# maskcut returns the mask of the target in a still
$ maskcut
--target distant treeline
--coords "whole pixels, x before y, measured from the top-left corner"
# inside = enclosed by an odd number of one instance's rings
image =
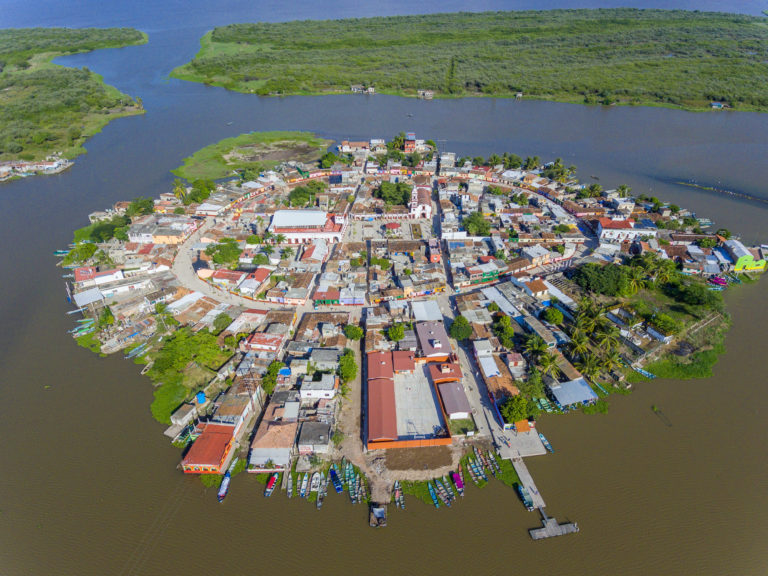
[[[105,116],[125,113],[127,107],[137,110],[136,104],[130,97],[103,83],[100,77],[86,69],[67,68],[50,64],[50,58],[61,55],[146,42],[146,35],[134,29],[123,28],[101,29],[35,29],[0,29],[0,161],[19,158],[32,160],[59,150],[72,157],[79,152],[86,137],[98,131],[108,120]]]
[[[378,92],[414,94],[423,88],[444,96],[479,95],[511,96],[521,91],[526,96],[572,102],[665,104],[692,108],[707,106],[710,101],[726,102],[736,108],[768,109],[768,26],[764,18],[720,13],[627,9],[465,13],[320,21],[298,21],[283,23],[235,24],[214,29],[202,39],[202,49],[194,60],[173,72],[173,76],[222,86],[231,89],[262,94],[286,94],[349,91],[352,83],[375,87]]]

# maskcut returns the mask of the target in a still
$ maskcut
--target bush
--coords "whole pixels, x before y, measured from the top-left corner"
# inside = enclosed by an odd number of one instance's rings
[[[397,323],[393,325],[388,329],[388,336],[391,341],[397,342],[403,339],[405,330],[402,323]]]
[[[549,323],[552,324],[558,325],[562,323],[564,319],[563,315],[561,311],[553,307],[547,307],[542,314],[543,319]]]

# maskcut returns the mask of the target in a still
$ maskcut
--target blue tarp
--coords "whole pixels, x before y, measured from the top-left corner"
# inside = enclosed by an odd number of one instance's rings
[[[279,375],[282,376],[289,376],[291,375],[291,371],[289,367],[284,367],[279,370]]]
[[[598,399],[597,395],[589,386],[583,377],[564,383],[549,386],[554,398],[561,407],[565,407],[594,401]]]

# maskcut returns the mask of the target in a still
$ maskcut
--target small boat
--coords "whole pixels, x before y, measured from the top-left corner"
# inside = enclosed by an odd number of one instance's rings
[[[452,479],[459,496],[464,497],[464,485],[459,473],[453,471],[452,475]]]
[[[396,507],[401,508],[401,502],[400,500],[402,495],[402,491],[401,486],[399,481],[395,481],[393,488],[393,499]]]
[[[477,474],[470,460],[468,460],[467,463],[467,469],[469,473],[471,479],[474,484],[479,485],[480,476]]]
[[[299,494],[301,498],[306,498],[308,493],[309,477],[307,473],[304,473],[302,480],[300,489]]]
[[[288,473],[287,482],[287,494],[288,498],[292,498],[293,494],[293,480],[292,473],[290,472]]]
[[[364,502],[368,499],[368,495],[365,480],[363,476],[361,474],[360,479],[359,501]]]
[[[347,483],[347,462],[345,457],[342,457],[341,466],[341,480],[345,486]]]
[[[356,484],[354,479],[350,474],[350,478],[348,486],[348,490],[352,504],[357,504],[357,497]]]
[[[483,481],[488,482],[488,477],[481,462],[477,460],[472,461],[474,462],[476,470],[480,477]]]
[[[339,478],[339,474],[336,468],[335,463],[329,472],[330,478],[336,493],[340,493],[343,492],[343,486]]]
[[[372,527],[384,527],[387,525],[386,514],[386,507],[373,504],[371,504],[369,510],[369,525]]]
[[[355,483],[354,489],[356,494],[357,499],[357,503],[362,501],[361,494],[361,476],[360,474],[356,474]]]
[[[493,469],[494,469],[496,473],[500,473],[501,470],[497,460],[495,456],[492,451],[488,450],[488,458]]]
[[[445,474],[442,478],[443,485],[446,489],[449,494],[451,501],[455,500],[457,496],[454,487],[451,483]]]
[[[320,509],[322,506],[324,498],[326,494],[327,485],[327,481],[324,473],[321,473],[320,478],[320,485],[318,489],[317,505],[317,509]]]
[[[264,497],[270,497],[274,491],[277,481],[279,477],[279,473],[275,472],[270,477],[267,483],[264,493]]]
[[[440,499],[449,508],[451,504],[451,499],[445,488],[439,479],[434,479],[434,482],[437,489],[437,493]]]
[[[533,502],[526,488],[519,483],[515,485],[515,486],[519,496],[524,505],[529,512],[534,510]]]
[[[439,509],[439,501],[437,497],[436,491],[431,482],[428,482],[427,485],[428,485],[429,493],[435,507]]]
[[[727,280],[719,276],[711,276],[708,281],[713,284],[716,285],[721,286],[725,286],[728,284]]]
[[[538,435],[547,451],[551,452],[549,453],[554,453],[554,449],[553,448],[543,433],[539,433]]]
[[[217,493],[217,498],[220,503],[224,500],[228,492],[230,485],[231,480],[231,476],[229,471],[227,471],[224,476]]]
[[[345,474],[346,482],[348,490],[352,491],[354,487],[354,481],[355,481],[354,477],[355,473],[353,465],[347,461],[346,473]]]
[[[310,492],[318,492],[320,485],[321,478],[320,473],[316,472],[312,475],[310,485]]]
[[[465,485],[465,479],[463,467],[461,463],[459,463],[458,468],[458,474],[461,481],[462,485]]]

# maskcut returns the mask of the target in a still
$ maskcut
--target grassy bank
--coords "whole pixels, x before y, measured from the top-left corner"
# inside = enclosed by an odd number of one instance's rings
[[[100,49],[142,44],[147,42],[147,34],[128,28],[92,29],[37,28],[0,30],[0,161],[40,159],[57,152],[70,159],[84,152],[83,143],[115,118],[143,113],[141,104],[111,86],[104,84],[102,77],[85,68],[75,69],[52,64],[51,60],[58,56]]]
[[[768,27],[764,18],[720,13],[625,9],[463,13],[324,21],[298,21],[283,23],[236,24],[217,28],[205,35],[196,58],[171,72],[174,77],[262,95],[348,93],[352,84],[375,86],[377,93],[416,95],[419,89],[434,90],[437,97],[486,96],[511,97],[522,91],[524,97],[582,103],[662,105],[705,110],[711,101],[722,101],[743,110],[768,110],[768,86],[760,80],[768,75]]]
[[[295,160],[310,164],[316,163],[325,152],[332,141],[320,138],[311,133],[305,132],[271,131],[273,132],[254,132],[225,139],[201,149],[185,159],[183,165],[171,172],[189,181],[200,179],[218,179],[233,175],[234,172],[250,169],[259,170],[271,168],[280,163],[289,160]]]

